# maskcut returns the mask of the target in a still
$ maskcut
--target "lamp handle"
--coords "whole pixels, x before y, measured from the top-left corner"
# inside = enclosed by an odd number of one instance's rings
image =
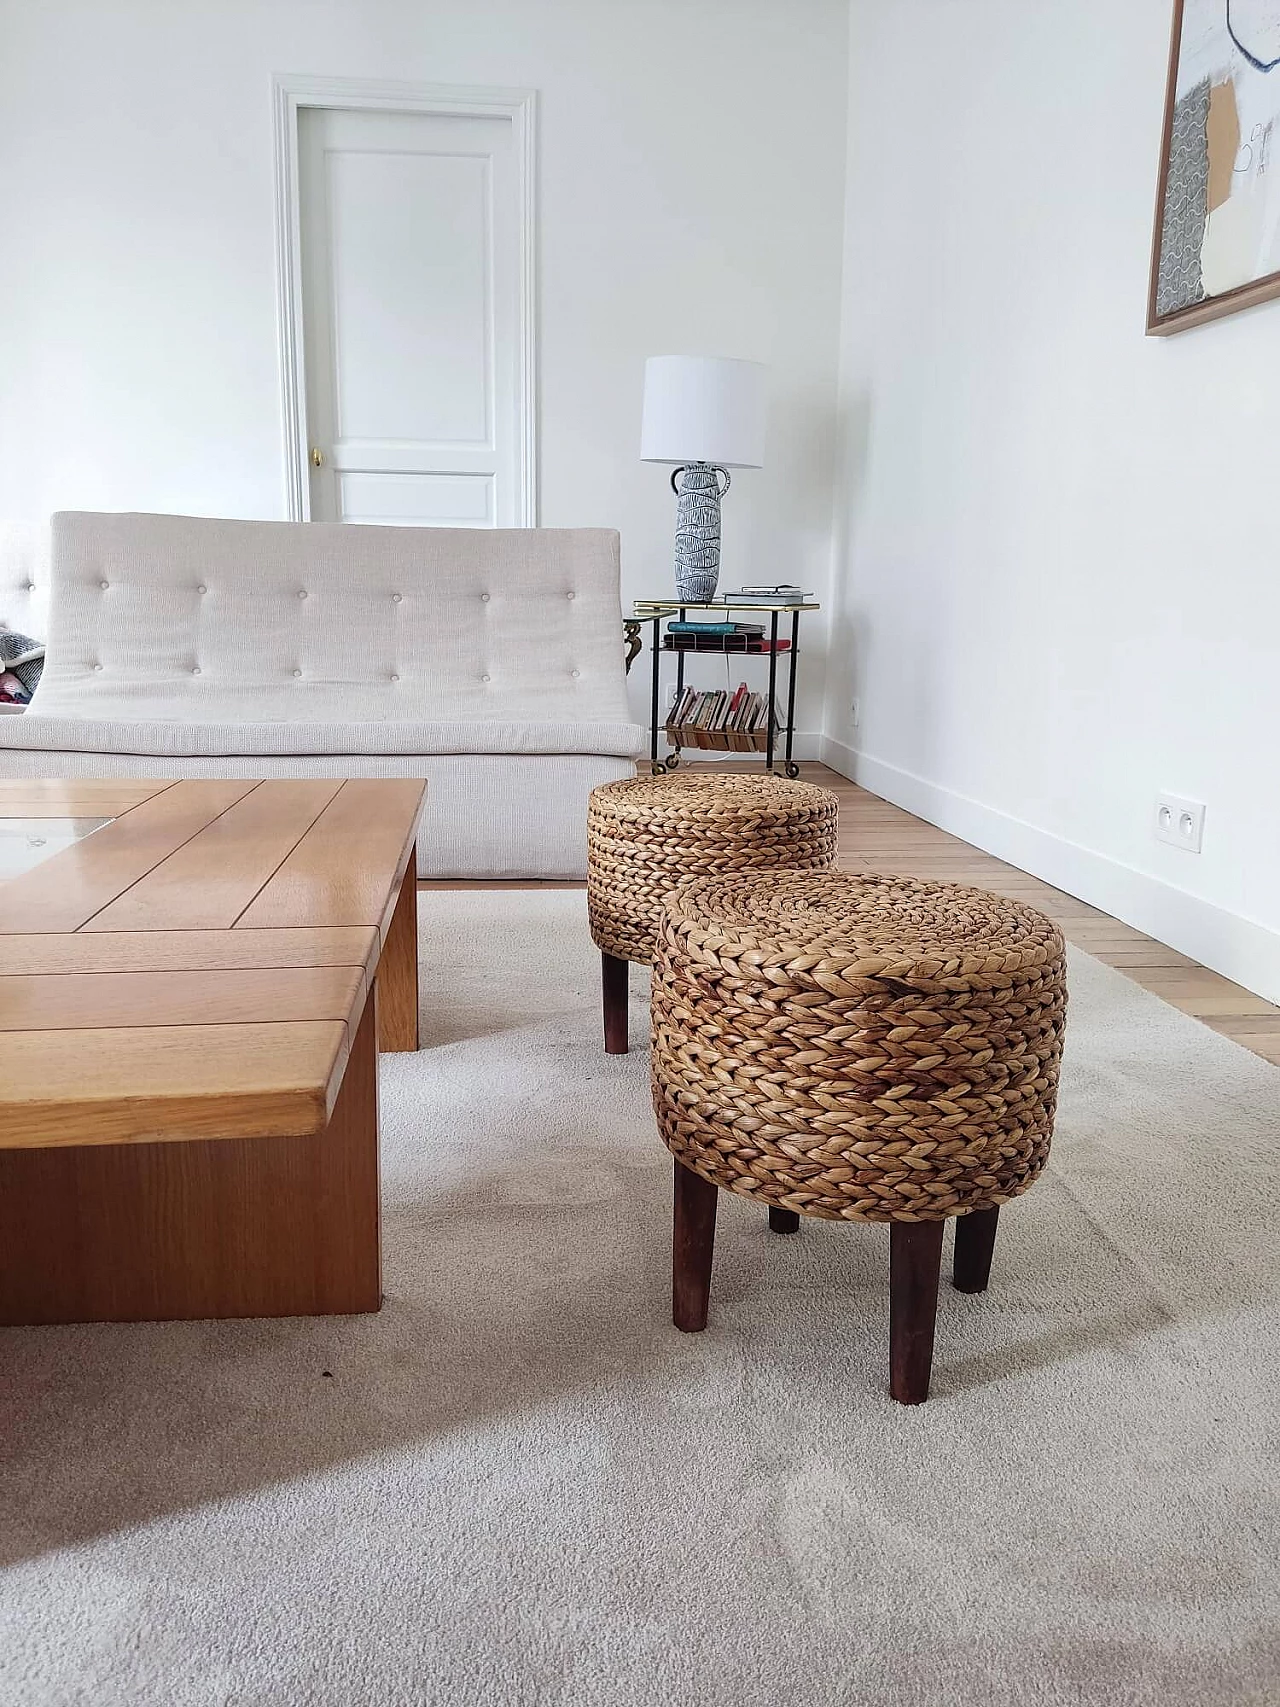
[[[717,479],[718,496],[722,499],[729,489],[731,484],[731,477],[728,470],[718,465],[712,465],[714,471],[717,476],[723,475],[724,484],[720,487]],[[673,469],[670,478],[672,491],[678,496],[680,492],[680,488],[677,482],[679,476],[685,473],[690,465],[682,465]]]

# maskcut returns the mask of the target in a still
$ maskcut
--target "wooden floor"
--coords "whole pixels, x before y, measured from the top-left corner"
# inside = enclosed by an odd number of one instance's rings
[[[900,872],[976,886],[1028,902],[1054,918],[1070,942],[1119,971],[1167,1002],[1273,1063],[1280,1064],[1280,1008],[1115,919],[869,793],[819,763],[805,763],[801,775],[836,791],[840,799],[840,865],[849,870]],[[473,884],[441,884],[428,887],[471,888]],[[529,887],[525,884],[506,884],[501,887]]]
[[[840,865],[847,870],[899,872],[967,884],[1026,901],[1049,915],[1060,925],[1069,942],[1116,969],[1161,998],[1271,1062],[1280,1064],[1280,1008],[1108,915],[884,801],[817,763],[801,766],[806,778],[833,789],[840,796]]]

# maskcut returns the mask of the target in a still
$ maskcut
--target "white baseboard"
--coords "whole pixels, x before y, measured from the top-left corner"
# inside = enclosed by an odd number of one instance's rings
[[[819,746],[822,761],[876,795],[1109,914],[1273,1002],[1280,1003],[1280,934],[1256,921],[1229,912],[1161,880],[824,736]]]

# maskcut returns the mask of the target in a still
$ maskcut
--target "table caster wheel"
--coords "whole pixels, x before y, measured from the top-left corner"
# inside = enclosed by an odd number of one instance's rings
[[[785,773],[788,778],[794,780],[799,778],[800,774],[799,764],[793,762],[788,762],[785,767]]]
[[[680,753],[674,753],[669,755],[666,761],[666,769],[673,772],[678,766],[680,762]]]

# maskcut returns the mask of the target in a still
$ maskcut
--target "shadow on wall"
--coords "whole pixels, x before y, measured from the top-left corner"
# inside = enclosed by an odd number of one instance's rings
[[[895,513],[885,528],[868,508],[876,415],[875,396],[864,390],[844,405],[839,413],[833,527],[833,607],[825,725],[828,734],[852,750],[893,764],[909,751],[913,766],[929,774],[944,745],[937,686],[945,663],[938,641],[946,626],[938,624],[915,537],[911,492],[894,494]],[[898,724],[876,714],[884,683],[892,681],[896,704],[910,706],[908,740]],[[899,595],[890,607],[880,599],[875,618],[860,592],[873,581],[894,581]],[[930,477],[918,451],[913,464],[918,482]],[[892,627],[884,625],[886,607],[893,611]]]

